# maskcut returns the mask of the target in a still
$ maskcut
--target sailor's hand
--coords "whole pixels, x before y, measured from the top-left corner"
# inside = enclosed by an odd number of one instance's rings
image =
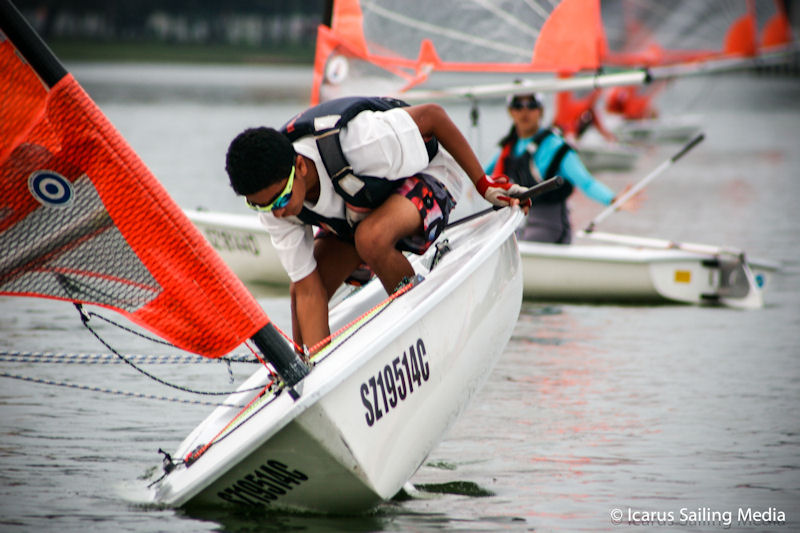
[[[623,203],[619,205],[617,209],[630,212],[634,212],[639,209],[646,198],[643,190],[638,192],[629,198]],[[633,187],[630,184],[625,187],[621,193],[612,200],[612,203],[629,192],[628,191]]]
[[[515,199],[510,196],[511,193],[522,193],[526,189],[516,184],[512,184],[508,182],[508,178],[504,176],[499,176],[491,178],[485,174],[476,184],[478,192],[488,201],[493,205],[503,207],[511,205],[519,205],[519,200]]]

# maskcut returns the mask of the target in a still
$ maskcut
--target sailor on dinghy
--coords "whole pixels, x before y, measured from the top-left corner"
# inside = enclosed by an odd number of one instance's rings
[[[562,91],[557,94],[555,106],[556,110],[553,125],[559,129],[563,136],[572,142],[576,142],[591,127],[596,128],[603,138],[610,142],[617,142],[616,136],[606,128],[595,108],[602,93],[599,89],[594,89],[584,96],[577,96],[574,91]]]
[[[486,173],[496,179],[500,176],[508,176],[513,183],[528,187],[557,175],[563,176],[566,180],[565,186],[537,198],[537,206],[530,213],[523,228],[517,234],[521,240],[569,244],[572,238],[567,199],[576,186],[590,198],[604,205],[610,205],[615,199],[615,193],[604,184],[593,177],[583,164],[573,147],[553,128],[539,128],[543,112],[542,96],[535,94],[517,94],[508,97],[508,110],[513,122],[510,132],[499,142],[500,149],[486,167]],[[625,208],[632,209],[636,207],[637,202],[629,200]]]
[[[347,97],[328,101],[298,114],[280,130],[262,127],[245,130],[232,141],[227,154],[226,167],[233,190],[257,211],[290,278],[293,336],[297,347],[314,347],[329,336],[327,302],[341,284],[363,261],[374,271],[388,293],[414,277],[414,270],[401,251],[422,254],[443,230],[462,190],[462,169],[483,197],[496,206],[517,205],[508,195],[525,190],[504,180],[494,181],[485,175],[477,157],[445,111],[438,105],[426,104],[409,107],[402,101],[386,98]],[[315,238],[311,226],[323,228]]]

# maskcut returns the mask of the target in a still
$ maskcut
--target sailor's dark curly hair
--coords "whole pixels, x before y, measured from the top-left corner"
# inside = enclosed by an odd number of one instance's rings
[[[260,127],[247,129],[234,138],[229,147],[226,156],[226,168],[230,181],[231,186],[237,195],[246,195],[251,194],[280,181],[288,177],[295,159],[296,153],[290,141],[282,133],[272,128]]]

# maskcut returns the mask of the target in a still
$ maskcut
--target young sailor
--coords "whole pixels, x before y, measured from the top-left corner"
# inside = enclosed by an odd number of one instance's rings
[[[569,244],[572,236],[566,200],[577,186],[590,198],[604,205],[610,205],[615,197],[614,192],[591,175],[580,160],[576,152],[557,132],[550,128],[539,128],[543,110],[542,97],[536,94],[522,94],[508,97],[508,111],[513,123],[510,131],[499,143],[500,149],[486,167],[487,174],[494,176],[508,176],[512,182],[528,187],[557,175],[564,177],[567,183],[560,188],[537,198],[535,207],[527,217],[525,226],[518,233],[518,237],[522,240]]]
[[[636,120],[656,118],[658,115],[658,110],[653,106],[652,99],[666,86],[665,82],[659,82],[653,84],[645,90],[635,86],[627,86],[617,87],[609,91],[606,100],[606,110],[610,113],[618,114],[627,120]]]
[[[293,337],[297,346],[313,346],[329,336],[328,301],[338,287],[362,262],[370,266],[389,294],[415,274],[403,251],[422,254],[443,230],[460,194],[464,172],[484,198],[496,206],[518,205],[509,195],[523,189],[504,180],[493,181],[485,175],[478,159],[459,130],[441,107],[432,103],[410,107],[395,99],[350,97],[332,100],[301,112],[279,130],[263,127],[245,130],[233,140],[227,152],[226,167],[232,188],[258,213],[290,278]],[[311,226],[322,228],[315,239]]]
[[[594,89],[581,96],[572,91],[560,91],[555,97],[555,115],[553,119],[553,126],[557,127],[563,136],[571,142],[577,141],[592,125],[608,142],[617,142],[614,134],[606,128],[596,110],[601,91],[598,89]]]

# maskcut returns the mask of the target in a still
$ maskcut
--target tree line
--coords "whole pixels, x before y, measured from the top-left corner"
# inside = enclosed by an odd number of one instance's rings
[[[45,40],[56,38],[125,39],[133,40],[146,39],[193,42],[220,43],[243,40],[252,45],[266,41],[304,39],[321,22],[328,20],[330,0],[304,0],[296,3],[282,0],[173,0],[16,0],[15,4]]]

